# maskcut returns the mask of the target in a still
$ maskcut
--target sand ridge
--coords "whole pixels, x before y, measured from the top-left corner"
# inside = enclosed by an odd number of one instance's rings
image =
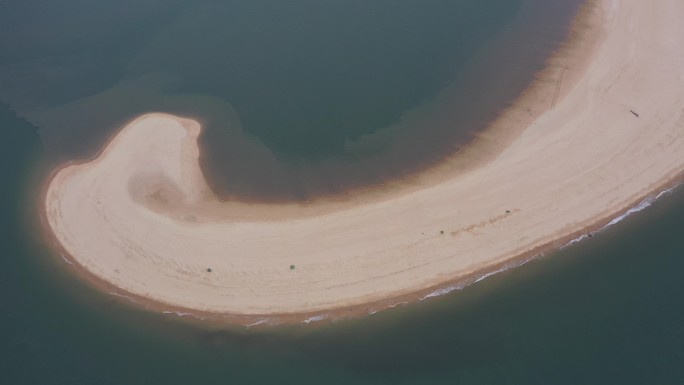
[[[599,0],[605,16],[605,34],[586,68],[561,100],[532,123],[496,157],[470,171],[428,187],[380,201],[323,209],[295,204],[262,206],[218,201],[205,182],[197,161],[199,123],[165,114],[145,114],[127,125],[114,137],[96,160],[60,169],[49,183],[45,198],[46,219],[61,247],[79,264],[99,278],[138,296],[181,308],[258,317],[273,314],[304,314],[366,304],[409,294],[491,268],[627,210],[636,201],[681,174],[684,169],[684,52],[679,47],[684,31],[677,18],[684,12],[684,4],[676,0]]]

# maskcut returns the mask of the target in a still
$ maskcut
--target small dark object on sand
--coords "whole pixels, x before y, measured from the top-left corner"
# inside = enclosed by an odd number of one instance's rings
[[[295,268],[295,265],[290,265],[290,270],[295,270],[296,266]]]
[[[630,111],[634,116],[638,118],[639,116],[639,114],[633,110],[630,110]]]
[[[206,271],[208,272],[212,272],[212,269],[211,268],[207,268]]]

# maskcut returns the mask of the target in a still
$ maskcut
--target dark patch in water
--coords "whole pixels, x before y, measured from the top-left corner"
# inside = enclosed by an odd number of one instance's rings
[[[520,94],[566,36],[569,20],[575,15],[581,0],[474,0],[423,2],[413,0],[326,2],[310,0],[283,3],[264,1],[127,1],[102,8],[73,0],[44,8],[40,0],[28,0],[0,12],[0,44],[0,98],[40,128],[41,137],[53,161],[89,157],[96,153],[116,129],[135,116],[150,111],[162,111],[196,118],[206,127],[200,140],[203,151],[202,167],[213,189],[223,197],[263,201],[305,200],[324,195],[334,195],[408,176],[436,164],[468,142]]]

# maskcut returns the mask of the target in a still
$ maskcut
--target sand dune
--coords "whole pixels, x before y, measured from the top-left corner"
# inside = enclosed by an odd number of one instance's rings
[[[125,291],[170,306],[251,317],[275,314],[310,314],[366,304],[421,292],[472,274],[497,268],[500,264],[583,231],[628,209],[644,196],[681,177],[684,166],[684,28],[684,2],[677,0],[598,0],[604,27],[590,62],[554,107],[539,117],[496,157],[469,171],[427,187],[381,200],[357,200],[350,204],[323,202],[306,205],[250,205],[238,202],[219,202],[207,185],[197,163],[200,126],[194,121],[163,114],[145,114],[126,126],[113,138],[98,158],[85,163],[66,166],[54,174],[46,191],[45,210],[49,227],[63,249],[91,274]]]

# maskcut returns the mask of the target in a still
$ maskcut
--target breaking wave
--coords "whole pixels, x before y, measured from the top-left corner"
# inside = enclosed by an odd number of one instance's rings
[[[328,315],[324,314],[321,315],[313,316],[306,319],[301,322],[308,324],[312,322],[316,322],[326,320],[328,317]]]

